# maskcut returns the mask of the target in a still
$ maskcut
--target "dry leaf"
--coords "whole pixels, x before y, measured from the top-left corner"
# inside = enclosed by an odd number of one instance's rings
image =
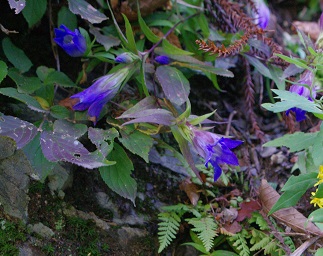
[[[59,101],[58,105],[63,106],[71,110],[73,110],[73,106],[78,103],[79,103],[79,98],[66,98],[64,99],[60,101]]]
[[[272,216],[292,229],[296,232],[303,233],[309,233],[313,235],[322,236],[323,234],[320,229],[311,222],[304,216],[302,214],[292,207],[282,209],[275,212],[270,216]],[[273,206],[278,200],[280,196],[268,183],[267,181],[263,179],[259,190],[260,194],[259,193],[259,198],[263,208],[264,212],[267,214]]]
[[[232,236],[237,233],[241,231],[242,229],[241,225],[237,222],[235,221],[231,223],[230,222],[226,222],[220,229],[220,233],[226,235]]]
[[[185,179],[187,180],[182,181],[179,187],[179,188],[185,192],[190,200],[192,205],[196,206],[199,199],[200,195],[200,193],[198,190],[198,189],[197,185],[193,184],[190,179]]]
[[[240,222],[244,220],[246,218],[250,218],[253,212],[261,209],[261,205],[260,205],[259,201],[252,200],[249,202],[244,202],[240,204],[240,208],[238,212],[238,217],[237,215],[236,221]]]
[[[315,41],[316,41],[320,33],[320,29],[318,23],[316,22],[297,21],[296,21],[294,21],[293,24],[296,28],[302,31],[307,35],[308,35]]]

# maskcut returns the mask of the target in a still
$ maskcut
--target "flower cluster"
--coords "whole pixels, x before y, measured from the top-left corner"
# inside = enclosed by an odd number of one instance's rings
[[[289,90],[290,92],[295,93],[306,98],[311,101],[315,100],[316,95],[316,91],[314,87],[313,86],[314,75],[311,71],[307,70],[301,75],[301,76],[297,83],[292,85]],[[296,121],[299,122],[305,120],[306,118],[305,113],[306,115],[306,111],[298,108],[294,107],[286,111],[286,115],[289,115],[290,111],[294,112],[296,116]]]
[[[214,182],[222,175],[222,170],[219,165],[223,163],[234,165],[239,165],[238,159],[235,155],[231,150],[237,147],[244,142],[238,140],[234,140],[227,138],[222,137],[210,132],[198,129],[193,126],[189,126],[191,131],[192,141],[194,147],[198,154],[202,156],[205,160],[205,166],[208,167],[209,162],[213,166],[214,170]]]
[[[319,208],[323,208],[323,198],[321,197],[317,197],[318,188],[316,191],[311,193],[312,195],[312,200],[309,202],[312,204],[314,204],[314,207],[318,206]],[[322,164],[319,168],[319,172],[317,178],[318,178],[318,182],[313,186],[317,186],[323,183],[323,166]]]
[[[57,28],[54,29],[55,33],[55,37],[54,40],[59,46],[63,48],[66,53],[73,57],[78,57],[82,56],[85,52],[87,47],[85,38],[84,37],[77,28],[74,32],[69,29],[64,25],[61,25],[58,30]]]

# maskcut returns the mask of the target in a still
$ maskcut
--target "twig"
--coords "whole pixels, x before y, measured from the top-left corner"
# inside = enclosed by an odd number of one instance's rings
[[[306,241],[291,254],[290,256],[301,256],[306,249],[307,251],[307,247],[308,248],[320,238],[321,237],[318,236],[314,237]]]

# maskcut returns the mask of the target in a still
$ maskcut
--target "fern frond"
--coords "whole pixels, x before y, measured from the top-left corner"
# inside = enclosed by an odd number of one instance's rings
[[[158,254],[162,251],[174,240],[179,229],[180,224],[181,220],[179,216],[174,212],[163,212],[158,215],[158,219],[161,221],[158,225],[158,235],[159,244]]]
[[[187,219],[188,223],[194,226],[193,230],[192,228],[191,230],[197,233],[199,239],[202,241],[205,248],[208,252],[213,247],[213,243],[214,237],[218,234],[216,233],[217,225],[213,217],[207,216],[209,217]]]
[[[248,221],[249,224],[256,223],[262,231],[263,230],[270,230],[270,228],[267,222],[262,216],[259,212],[254,212],[253,211],[252,216]]]
[[[272,239],[268,236],[263,237],[259,242],[258,242],[253,245],[250,249],[250,251],[256,251],[262,249],[270,243]]]
[[[250,251],[248,246],[247,243],[246,237],[248,236],[248,232],[244,229],[239,233],[238,233],[233,236],[229,238],[228,237],[229,241],[233,242],[232,246],[236,248],[239,252],[239,256],[248,256],[250,255]]]

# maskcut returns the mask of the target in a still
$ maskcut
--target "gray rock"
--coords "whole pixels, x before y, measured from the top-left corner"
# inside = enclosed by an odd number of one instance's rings
[[[33,225],[29,224],[28,227],[31,231],[39,235],[43,238],[51,238],[55,234],[52,229],[51,229],[43,224],[44,223],[39,222],[39,223]]]
[[[0,201],[3,207],[5,212],[9,215],[20,219],[27,222],[27,210],[29,198],[27,194],[30,180],[29,176],[32,172],[32,168],[29,162],[24,154],[21,150],[17,150],[13,155],[4,159],[0,160]]]
[[[12,156],[16,150],[16,145],[14,140],[8,137],[2,136],[0,134],[0,160],[8,157]]]
[[[136,228],[127,227],[123,227],[119,229],[118,230],[118,235],[120,242],[121,240],[123,245],[124,243],[124,246],[128,246],[126,245],[133,239],[143,237],[147,235],[148,235],[147,231],[142,229]]]
[[[55,167],[52,171],[48,176],[48,186],[50,190],[52,193],[62,191],[71,186],[73,178],[72,177],[72,172],[69,170],[64,168],[59,164],[55,166]]]

